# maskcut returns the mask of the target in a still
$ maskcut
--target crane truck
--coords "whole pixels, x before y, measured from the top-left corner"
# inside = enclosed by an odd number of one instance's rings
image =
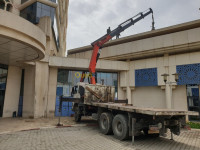
[[[176,110],[172,109],[166,109],[146,108],[136,107],[131,104],[128,104],[128,100],[115,100],[115,95],[114,97],[115,89],[113,86],[108,86],[96,83],[96,64],[99,58],[101,50],[105,43],[112,39],[113,37],[118,36],[122,32],[147,16],[152,14],[152,29],[154,29],[154,24],[153,11],[150,7],[147,11],[140,13],[133,17],[118,25],[118,27],[113,30],[108,32],[103,36],[92,43],[93,49],[91,60],[90,59],[89,72],[90,74],[89,83],[84,83],[85,73],[87,72],[82,72],[81,80],[77,85],[72,88],[71,97],[60,96],[60,104],[59,111],[61,112],[62,107],[62,102],[66,101],[73,102],[73,111],[75,112],[74,117],[76,122],[80,122],[82,116],[92,116],[92,118],[98,121],[100,130],[104,134],[114,134],[114,137],[120,140],[124,140],[131,136],[134,142],[134,137],[143,131],[143,133],[148,135],[152,134],[155,136],[165,136],[168,128],[171,132],[171,138],[173,138],[173,134],[179,135],[180,133],[181,126],[185,126],[185,119],[187,115],[198,115],[198,113],[194,112]]]

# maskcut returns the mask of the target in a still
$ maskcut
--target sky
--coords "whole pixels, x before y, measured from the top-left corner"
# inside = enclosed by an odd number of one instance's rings
[[[88,45],[105,34],[108,27],[110,26],[111,30],[115,28],[124,21],[149,8],[152,8],[154,12],[155,28],[157,29],[174,25],[186,22],[195,20],[200,19],[200,0],[69,0],[68,20],[67,39],[67,50],[68,50]],[[121,33],[121,37],[137,34],[143,32],[150,31],[152,22],[151,15],[150,15],[145,18]]]

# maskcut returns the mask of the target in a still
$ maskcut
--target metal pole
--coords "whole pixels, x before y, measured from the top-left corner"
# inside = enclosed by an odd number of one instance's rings
[[[173,140],[173,134],[171,130],[171,139],[169,140]]]
[[[60,122],[61,113],[62,107],[62,96],[60,96],[59,99],[60,99],[59,108],[59,117],[57,126],[62,126],[62,124]]]
[[[134,144],[135,138],[134,140],[135,131],[135,127],[136,119],[134,118],[132,118],[132,145]]]
[[[60,120],[61,112],[59,110],[59,115],[58,126],[62,125],[60,124]]]

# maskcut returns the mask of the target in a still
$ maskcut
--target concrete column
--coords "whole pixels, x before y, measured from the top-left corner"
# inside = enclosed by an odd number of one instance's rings
[[[128,100],[128,104],[132,104],[131,95],[131,90],[130,86],[127,86],[126,91],[126,96]]]
[[[168,84],[167,83],[165,87],[166,101],[166,107],[167,109],[171,109],[172,107],[172,90],[170,85]]]
[[[13,66],[9,66],[8,71],[7,81],[6,85],[6,89],[4,103],[3,113],[3,117],[12,117],[12,115],[14,111],[18,112],[18,106],[20,93],[21,81],[22,69],[18,67]]]
[[[132,102],[131,97],[131,93],[130,82],[130,78],[129,80],[130,74],[129,76],[130,72],[131,71],[127,71],[126,74],[125,78],[126,76],[126,97],[128,100],[128,104],[131,104]]]
[[[122,87],[122,79],[123,81],[122,76],[123,75],[120,71],[120,73],[118,73],[118,99],[126,99],[126,94]]]
[[[49,72],[49,67],[47,62],[36,62],[35,77],[35,88],[34,111],[34,118],[45,117],[47,116],[47,104],[48,90]]]
[[[13,7],[11,8],[11,12],[17,15],[21,14],[20,13],[19,8],[18,10],[18,6],[21,4],[21,0],[14,0],[12,1],[13,3]]]
[[[49,88],[48,93],[47,110],[47,117],[54,117],[55,111],[56,95],[57,81],[57,77],[58,69],[56,68],[50,68],[49,71],[49,86],[48,84]]]
[[[33,118],[34,116],[34,105],[35,89],[35,66],[29,66],[25,68],[24,81],[24,87],[23,104],[23,111],[22,116],[26,118]]]

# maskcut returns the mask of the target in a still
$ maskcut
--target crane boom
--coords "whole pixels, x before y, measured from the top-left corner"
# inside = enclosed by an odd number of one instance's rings
[[[149,11],[142,12],[133,17],[118,25],[118,27],[111,31],[95,41],[90,44],[93,46],[93,51],[92,56],[90,62],[89,68],[90,76],[90,83],[92,84],[96,84],[96,64],[100,55],[101,49],[106,42],[107,42],[115,36],[119,36],[121,32],[122,32],[142,19],[150,14],[152,14],[152,20],[153,18],[153,11],[150,7],[148,10]],[[83,82],[85,77],[85,72],[82,72],[82,74],[80,82]],[[153,20],[152,25],[154,25],[154,21]],[[154,29],[154,26],[152,26],[152,29]]]

